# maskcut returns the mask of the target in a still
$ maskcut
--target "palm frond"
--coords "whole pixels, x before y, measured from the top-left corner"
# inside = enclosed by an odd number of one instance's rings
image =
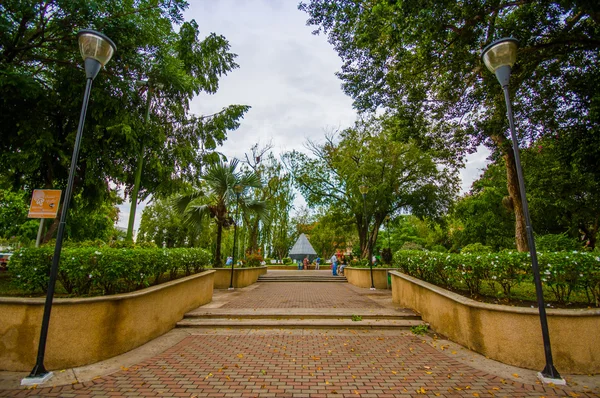
[[[186,209],[189,204],[197,199],[205,196],[204,192],[200,191],[193,191],[195,192],[174,197],[171,201],[171,205],[174,211],[182,216],[184,214]]]
[[[204,218],[211,215],[211,210],[209,205],[205,204],[200,204],[190,203],[185,210],[183,219],[185,224],[189,225],[200,231]]]

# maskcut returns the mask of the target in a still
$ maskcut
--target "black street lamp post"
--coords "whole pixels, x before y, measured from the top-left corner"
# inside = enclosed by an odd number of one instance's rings
[[[237,227],[239,212],[239,201],[240,195],[243,190],[243,186],[238,184],[234,185],[234,190],[236,194],[236,200],[237,204],[236,207],[236,211],[234,223],[234,237],[232,255],[231,273],[230,280],[230,285],[228,290],[234,290],[233,283],[234,272],[235,256],[236,252],[237,234]]]
[[[36,364],[28,377],[22,379],[21,385],[30,385],[43,383],[52,377],[53,373],[46,370],[44,364],[45,350],[54,293],[60,259],[62,244],[68,211],[72,194],[75,173],[83,130],[92,83],[102,67],[109,61],[116,50],[116,45],[106,36],[98,32],[88,29],[79,31],[77,35],[81,54],[84,60],[87,81],[84,96],[68,179],[68,183],[66,189],[63,202],[50,274],[42,321]]]
[[[369,248],[368,241],[368,220],[366,212],[366,196],[368,192],[369,188],[366,184],[359,186],[359,190],[362,196],[363,200],[363,206],[364,220],[366,232],[365,237],[365,243],[367,250],[367,254],[370,270],[371,285],[370,290],[376,290],[374,286],[373,272],[372,265],[373,267],[371,256],[371,252]]]
[[[538,377],[544,382],[551,382],[555,384],[566,384],[554,366],[552,356],[546,312],[535,244],[528,207],[517,138],[515,131],[512,108],[508,89],[511,69],[515,62],[518,44],[514,38],[504,38],[491,43],[483,49],[481,57],[487,68],[494,73],[503,89],[512,141],[519,186],[526,226],[526,230],[536,291],[538,307],[541,325],[546,364],[542,372],[538,373]]]

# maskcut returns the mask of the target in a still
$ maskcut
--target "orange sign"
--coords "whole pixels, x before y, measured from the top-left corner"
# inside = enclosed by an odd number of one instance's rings
[[[53,190],[35,189],[33,194],[28,216],[30,218],[56,218],[61,196],[61,190]]]

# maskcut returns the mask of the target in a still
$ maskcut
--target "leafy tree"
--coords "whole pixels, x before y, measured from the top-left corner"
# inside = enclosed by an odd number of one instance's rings
[[[217,92],[219,77],[238,67],[226,39],[213,33],[200,41],[198,27],[194,21],[184,22],[182,13],[188,4],[182,0],[161,1],[147,0],[116,2],[107,0],[73,1],[6,0],[0,4],[0,123],[3,127],[0,133],[0,184],[18,189],[65,187],[85,81],[75,35],[79,29],[91,27],[102,31],[117,44],[118,49],[105,71],[95,79],[78,166],[74,192],[97,206],[110,196],[109,183],[125,186],[127,195],[138,191],[141,200],[150,194],[165,195],[176,189],[180,183],[196,179],[209,152],[225,139],[225,132],[235,128],[248,107],[235,104],[209,116],[188,117],[190,99],[196,94]],[[140,80],[149,81],[154,90],[140,89],[135,83]],[[139,177],[140,184],[134,184],[135,174],[143,165],[144,172]],[[150,110],[147,124],[144,114]],[[51,227],[45,239],[54,232]]]
[[[533,224],[535,232],[541,235],[567,233],[574,238],[578,238],[581,234],[586,246],[592,249],[595,247],[600,225],[600,181],[597,167],[592,167],[587,163],[581,163],[576,160],[573,148],[577,148],[568,135],[550,138],[540,139],[528,150],[523,152],[523,159],[530,203]],[[581,150],[592,151],[596,148],[585,149]]]
[[[489,164],[482,176],[473,183],[471,191],[460,198],[453,206],[450,218],[451,230],[451,238],[453,249],[457,250],[469,244],[479,243],[497,250],[508,248],[514,248],[514,235],[512,231],[514,223],[514,214],[506,186],[506,176],[504,167],[500,162]]]
[[[514,158],[507,134],[507,124],[501,87],[480,61],[480,51],[487,44],[500,37],[513,36],[520,42],[517,64],[513,68],[510,87],[513,92],[515,116],[522,146],[544,136],[569,134],[597,144],[600,116],[600,74],[598,70],[600,42],[600,19],[594,2],[566,1],[475,2],[439,1],[405,2],[399,1],[312,0],[300,4],[299,8],[309,14],[308,24],[317,26],[315,33],[325,32],[344,62],[338,75],[342,80],[344,89],[354,100],[359,111],[381,109],[393,116],[390,120],[396,127],[396,140],[414,139],[422,145],[448,151],[459,163],[464,153],[483,143],[504,160],[507,176],[507,187],[515,217],[515,238],[518,251],[528,250]],[[599,149],[577,144],[577,159],[582,162],[597,157]]]
[[[231,215],[231,210],[238,202],[241,212],[252,212],[260,214],[265,212],[266,206],[264,202],[257,201],[248,196],[248,190],[261,187],[261,181],[255,173],[246,173],[237,171],[239,161],[235,159],[228,163],[220,161],[208,166],[201,178],[203,183],[202,189],[194,192],[176,197],[174,201],[174,207],[177,213],[183,217],[184,222],[199,230],[203,224],[203,220],[207,217],[213,220],[217,228],[215,243],[214,267],[222,266],[221,245],[223,229],[232,226],[235,222]],[[234,188],[237,185],[241,185],[244,190],[238,201]]]
[[[210,248],[213,243],[211,234],[206,233],[198,234],[196,229],[184,223],[182,217],[173,209],[172,204],[173,197],[162,199],[156,199],[150,204],[144,208],[137,237],[135,242],[153,242],[159,247],[179,247],[193,247]],[[210,230],[209,224],[209,220],[203,220],[203,224],[200,230]]]
[[[392,141],[393,130],[382,127],[380,119],[373,119],[357,122],[355,127],[341,132],[339,142],[334,142],[333,137],[329,137],[324,145],[308,143],[314,157],[295,151],[285,154],[284,158],[298,188],[304,196],[309,205],[333,208],[353,218],[358,233],[361,255],[370,257],[380,228],[387,215],[404,209],[418,216],[435,216],[444,212],[456,192],[457,178],[450,168],[435,163],[444,159],[433,157],[433,153],[418,148],[415,144]],[[359,186],[364,184],[370,188],[364,206]]]
[[[0,190],[0,238],[10,238],[14,236],[18,236],[21,226],[27,221],[28,209],[29,207],[26,201],[26,193],[22,191],[18,192],[14,192],[7,190]]]

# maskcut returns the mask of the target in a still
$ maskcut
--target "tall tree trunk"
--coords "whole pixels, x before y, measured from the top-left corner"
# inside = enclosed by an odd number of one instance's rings
[[[518,179],[514,154],[510,142],[502,135],[494,135],[491,138],[500,150],[502,151],[505,162],[507,175],[507,186],[512,208],[515,215],[515,239],[516,247],[519,252],[525,252],[529,251],[526,229],[526,224],[524,215]]]
[[[222,267],[221,251],[222,231],[223,227],[221,223],[217,223],[216,248],[215,246],[215,258],[213,266],[217,268]]]

